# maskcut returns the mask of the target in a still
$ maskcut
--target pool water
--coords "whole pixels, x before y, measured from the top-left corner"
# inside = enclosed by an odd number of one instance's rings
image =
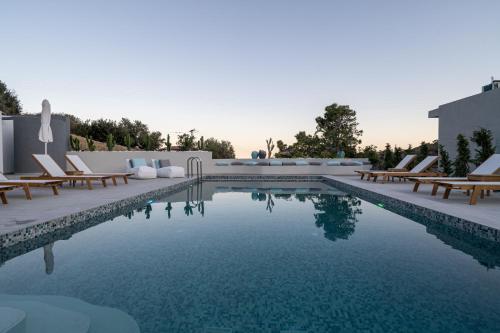
[[[56,295],[73,297],[92,304],[110,307],[126,312],[136,321],[142,332],[449,332],[500,332],[500,274],[497,268],[500,256],[498,248],[477,240],[460,239],[453,231],[418,223],[321,183],[273,184],[271,188],[261,184],[208,183],[148,204],[121,216],[7,261],[0,268],[0,294],[27,295]]]

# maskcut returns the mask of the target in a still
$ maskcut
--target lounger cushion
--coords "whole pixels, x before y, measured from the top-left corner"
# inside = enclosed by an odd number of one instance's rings
[[[352,161],[342,161],[341,160],[340,165],[345,166],[359,166],[363,165],[363,163],[358,161],[354,161],[350,160]]]
[[[129,172],[133,172],[135,174],[131,177],[133,178],[138,179],[152,179],[157,177],[157,170],[154,168],[147,166],[138,166],[140,167],[133,168],[129,170]]]
[[[270,165],[269,162],[265,161],[264,161],[257,162],[257,165],[262,166],[268,166]]]
[[[309,162],[307,161],[301,160],[297,160],[295,163],[296,166],[305,166],[309,165]]]
[[[233,165],[243,165],[243,162],[239,161],[234,161],[230,164]]]
[[[229,162],[223,161],[219,161],[214,164],[217,166],[229,166]]]
[[[146,160],[143,158],[133,158],[135,159],[130,159],[130,163],[132,168],[135,168],[143,166],[147,166]]]
[[[322,165],[322,162],[318,161],[312,161],[308,163],[311,165],[318,166]]]
[[[280,160],[271,160],[269,163],[270,166],[282,166],[283,164],[284,163]]]
[[[242,163],[246,166],[253,166],[257,165],[258,162],[254,161],[246,161]]]
[[[339,166],[341,165],[339,161],[327,161],[327,166]]]
[[[167,167],[163,167],[157,170],[158,177],[165,178],[182,178],[185,176],[185,172],[183,167],[175,166],[171,166]]]
[[[296,162],[294,161],[283,161],[283,166],[295,166],[296,164]]]

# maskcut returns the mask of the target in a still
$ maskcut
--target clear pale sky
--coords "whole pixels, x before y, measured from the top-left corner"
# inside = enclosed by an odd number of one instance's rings
[[[492,75],[500,76],[500,1],[404,1],[279,1],[267,0],[237,1],[29,1],[18,0],[0,2],[0,78],[18,93],[26,112],[40,112],[43,98],[50,99],[53,112],[71,113],[84,119],[103,117],[118,120],[123,117],[141,120],[164,134],[197,129],[199,135],[230,140],[236,148],[237,156],[246,157],[252,149],[264,149],[267,137],[292,142],[294,134],[301,130],[312,132],[315,126],[314,119],[330,103],[348,104],[357,111],[360,127],[364,130],[363,145],[374,144],[380,148],[387,142],[403,146],[437,138],[437,120],[427,118],[427,112],[441,104],[480,92],[481,86],[488,83]]]

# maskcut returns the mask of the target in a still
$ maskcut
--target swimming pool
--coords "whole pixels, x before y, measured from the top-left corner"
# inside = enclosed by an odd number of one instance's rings
[[[0,268],[0,294],[19,295],[53,295],[66,296],[97,305],[117,309],[130,315],[143,332],[470,332],[497,332],[500,313],[500,251],[497,245],[426,220],[411,220],[322,183],[284,183],[207,182],[129,211],[125,214],[29,252],[9,259]]]

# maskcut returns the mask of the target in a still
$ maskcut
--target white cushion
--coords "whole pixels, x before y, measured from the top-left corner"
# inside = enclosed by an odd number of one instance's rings
[[[175,166],[171,166],[169,167],[165,167],[157,169],[157,173],[158,177],[165,178],[183,178],[185,175],[184,169],[183,167]]]
[[[135,174],[131,177],[133,178],[138,179],[150,179],[157,178],[157,170],[154,168],[147,166],[141,166],[136,168],[131,168],[127,171]]]

